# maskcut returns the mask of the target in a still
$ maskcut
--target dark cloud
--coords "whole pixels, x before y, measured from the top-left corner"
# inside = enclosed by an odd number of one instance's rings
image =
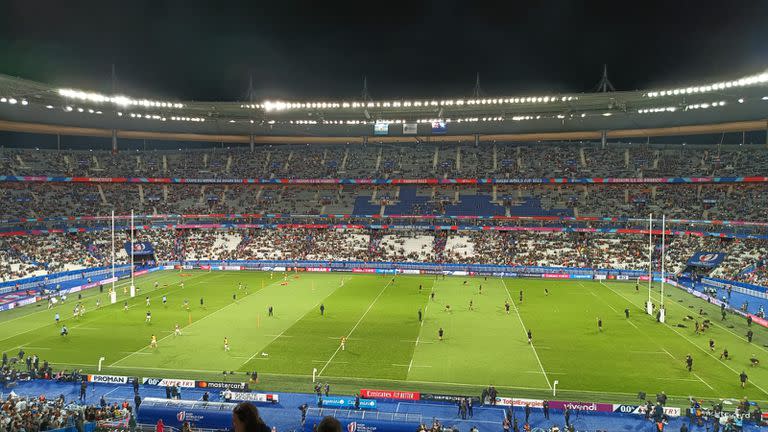
[[[109,91],[111,63],[115,62],[121,92],[203,100],[245,99],[250,74],[259,99],[270,97],[298,98],[351,97],[359,94],[366,75],[373,97],[464,96],[471,94],[476,73],[480,73],[482,86],[487,94],[517,94],[540,91],[588,91],[597,83],[603,62],[608,64],[612,82],[620,89],[628,90],[675,82],[752,74],[768,67],[767,1],[710,2],[706,1],[606,1],[476,2],[449,0],[430,2],[354,2],[343,4],[321,1],[237,1],[149,0],[81,2],[5,0],[0,21],[0,72],[50,83]]]

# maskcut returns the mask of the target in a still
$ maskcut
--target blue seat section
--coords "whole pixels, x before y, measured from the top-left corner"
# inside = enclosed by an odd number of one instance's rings
[[[434,206],[428,202],[432,199],[428,196],[417,196],[417,186],[401,186],[400,189],[399,198],[398,202],[387,206],[385,210],[385,214],[431,214],[435,212]]]
[[[380,210],[380,205],[370,203],[371,196],[360,196],[355,199],[353,214],[363,215],[367,215],[378,214]]]
[[[519,205],[510,206],[510,216],[573,216],[573,210],[566,208],[558,208],[547,210],[543,209],[541,203],[541,199],[536,197],[529,197],[523,199],[522,203]]]
[[[417,196],[417,186],[401,186],[398,201],[386,206],[385,213],[389,215],[428,214],[438,214],[443,213],[450,216],[466,216],[471,215],[494,216],[505,216],[505,206],[493,203],[490,195],[483,194],[473,195],[459,195],[459,204],[446,204],[443,212],[438,205],[432,202],[430,196]],[[518,205],[510,206],[510,212],[512,216],[573,216],[573,210],[568,208],[542,209],[541,199],[536,197],[527,197]],[[379,205],[369,203],[371,195],[356,197],[353,214],[377,214],[379,210]]]
[[[505,207],[491,202],[493,197],[486,195],[459,195],[460,202],[455,205],[447,205],[445,209],[445,214],[451,216],[468,216],[472,215],[493,216],[505,216]]]

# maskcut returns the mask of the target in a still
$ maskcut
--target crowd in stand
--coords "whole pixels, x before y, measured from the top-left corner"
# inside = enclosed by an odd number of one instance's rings
[[[293,260],[423,262],[602,268],[611,269],[648,270],[648,237],[640,235],[517,230],[479,231],[456,231],[286,228],[282,229],[201,229],[137,231],[136,241],[153,243],[155,253],[149,258],[161,262],[204,259],[223,260],[264,260],[274,259]],[[0,267],[6,280],[64,270],[111,265],[111,240],[109,230],[86,233],[9,237],[0,239]],[[734,239],[685,235],[671,235],[666,237],[667,248],[665,270],[670,273],[682,272],[686,267],[687,261],[695,252],[725,252],[727,259],[710,275],[765,285],[767,274],[765,259],[768,255],[768,240]],[[116,238],[116,264],[130,262],[123,245],[130,239],[128,232],[118,232]],[[656,270],[660,269],[660,238],[655,238],[652,259]]]
[[[66,403],[63,394],[52,400],[43,395],[36,397],[25,397],[16,395],[12,390],[20,380],[43,379],[65,382],[84,383],[85,377],[80,370],[54,372],[50,364],[36,355],[25,353],[22,348],[16,356],[13,352],[10,358],[7,353],[3,353],[2,362],[0,369],[0,388],[11,390],[5,399],[0,400],[0,432],[35,432],[74,426],[80,431],[84,422],[106,420],[125,420],[129,414],[127,403],[122,406],[104,404],[100,407],[81,405],[71,401]]]
[[[604,148],[598,143],[505,144],[499,143],[462,144],[434,143],[371,144],[365,146],[311,145],[288,145],[258,146],[252,153],[248,147],[189,150],[154,150],[113,154],[107,151],[62,151],[3,149],[0,153],[1,169],[13,175],[179,177],[196,178],[268,178],[272,177],[301,178],[366,177],[415,178],[428,176],[437,177],[619,177],[760,175],[768,162],[768,152],[764,147],[732,146],[723,147],[652,145],[612,143]]]
[[[0,219],[38,218],[70,216],[92,216],[129,215],[132,209],[136,215],[237,213],[316,215],[321,214],[414,215],[439,215],[448,214],[498,216],[586,216],[647,218],[648,214],[664,214],[669,218],[768,222],[768,185],[762,184],[671,184],[649,185],[618,184],[606,185],[505,185],[476,187],[466,186],[384,186],[295,185],[291,186],[259,185],[203,185],[171,184],[162,186],[130,184],[28,184],[0,183],[0,197],[5,204],[0,211]],[[405,197],[400,193],[406,187],[415,189],[415,199]],[[356,200],[365,196],[364,207]]]
[[[0,401],[0,431],[7,432],[35,432],[70,427],[74,427],[78,430],[83,430],[83,423],[108,420],[113,421],[124,421],[130,416],[130,410],[126,405],[120,406],[116,404],[101,407],[82,405],[71,402],[66,402],[63,394],[54,399],[47,399],[44,394],[37,397],[23,397],[10,392],[6,398]]]

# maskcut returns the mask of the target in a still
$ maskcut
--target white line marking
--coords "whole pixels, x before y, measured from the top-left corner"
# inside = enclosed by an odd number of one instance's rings
[[[673,380],[682,381],[693,382],[697,382],[700,381],[696,379],[684,378],[677,378],[659,377],[652,377],[659,380]]]
[[[49,324],[45,324],[38,327],[31,328],[25,331],[3,339],[0,339],[0,343],[13,337],[28,333],[37,330],[41,329],[47,326]],[[33,315],[34,314],[42,312],[51,312],[51,310],[42,310],[7,321],[3,322],[0,322],[0,326],[5,323],[21,318]],[[70,321],[74,319],[74,317],[62,318],[62,322],[66,321]],[[136,306],[140,306],[140,304],[136,303],[127,307],[130,309]],[[157,289],[150,289],[149,293],[150,292],[156,292],[160,290],[159,288]],[[161,295],[152,296],[149,298],[158,298],[162,297],[162,293]],[[105,308],[109,306],[115,306],[119,303],[105,305]],[[93,319],[96,320],[103,318],[105,316],[101,316]],[[201,274],[194,276],[190,279],[198,277],[204,274]],[[23,345],[20,345],[10,349],[13,350]],[[79,328],[77,324],[71,327],[74,328]],[[125,284],[122,285],[118,284],[115,286],[124,286]],[[138,295],[134,298],[138,299],[140,297]],[[130,298],[122,300],[126,301],[131,299]],[[167,292],[170,293],[171,291]]]
[[[393,281],[391,279],[380,292],[357,322],[346,336],[348,338],[349,338],[371,309],[380,297],[390,285]],[[341,344],[336,350],[316,376],[321,376],[324,371],[334,358],[341,349]]]
[[[664,348],[661,349],[667,354],[667,355],[673,359],[675,359],[675,357]]]
[[[420,324],[419,331],[417,335],[417,339],[414,341],[414,349],[412,353],[407,373],[409,374],[412,368],[413,360],[415,353],[416,348],[420,342],[420,338],[424,323],[424,319],[426,318],[426,312],[429,306],[430,302],[428,296],[427,302],[422,313],[422,318]],[[436,283],[438,278],[435,278],[431,288],[431,292],[434,292]],[[429,343],[434,343],[430,341]]]
[[[412,367],[431,368],[433,366],[427,365],[419,365],[413,366],[411,360],[411,363],[407,365],[403,364],[390,364],[393,366],[403,367],[407,367],[410,369]]]
[[[327,361],[325,360],[312,360],[313,363],[324,363]],[[337,360],[336,364],[347,364],[350,362],[338,361]]]
[[[502,276],[501,280],[505,290],[512,305],[513,306],[521,324],[524,335],[527,337],[526,327],[523,321],[514,301],[513,300],[504,280]],[[532,342],[531,341],[530,345],[544,377],[550,390],[552,386],[544,369],[540,359]]]
[[[745,341],[749,341],[746,337],[738,334],[733,331],[727,327],[720,325],[715,319],[710,322],[715,326],[719,327],[731,333],[739,339]],[[687,312],[690,312],[688,308],[677,302],[665,302],[665,306],[668,303],[672,303],[682,308]],[[768,350],[759,344],[752,345],[762,350],[768,352]],[[694,300],[699,298],[693,297]],[[654,294],[658,294],[655,291]],[[660,293],[659,296],[660,298]]]
[[[618,314],[620,312],[612,306],[599,296],[592,291],[590,289],[590,294],[597,298],[606,305],[610,308],[616,313]],[[584,288],[586,288],[586,286],[582,285],[584,284],[580,282],[579,284]]]
[[[617,310],[602,298],[590,290],[591,294],[596,297],[611,308],[612,310],[618,314],[620,314],[621,313]],[[639,329],[635,323],[628,319],[624,320],[632,326],[637,329]],[[579,282],[579,283],[582,287],[587,288],[583,283]]]
[[[705,348],[701,347],[684,334],[679,332],[676,328],[665,322],[663,325],[674,332],[687,341],[692,345],[706,354],[719,362],[724,366],[739,376],[740,372],[732,368]],[[600,283],[605,286],[618,295],[619,295],[632,303],[632,302],[619,292],[618,292],[601,281]],[[768,395],[768,391],[767,391],[753,382],[754,387],[758,389],[767,395]],[[667,352],[670,356],[674,358],[672,355]]]
[[[236,305],[236,303],[232,303],[217,310],[216,310],[192,323],[182,327],[182,330],[185,330],[228,308],[232,306]],[[135,355],[141,354],[145,350],[150,347],[147,345],[141,348],[133,353],[126,356],[116,361],[109,365],[109,367],[115,367],[119,363]],[[163,337],[158,340],[158,344],[164,340],[174,336],[175,334],[171,333]],[[210,278],[202,281],[197,282],[194,284],[190,284],[190,286],[201,283],[210,281]]]
[[[697,378],[697,379],[703,383],[712,390],[714,390],[715,389],[711,386],[705,381],[701,378],[695,373],[692,374]]]
[[[488,384],[482,383],[465,383],[443,382],[416,380],[398,380],[379,378],[339,376],[325,376],[328,378],[336,378],[340,380],[368,382],[366,381],[394,382],[402,384],[412,383],[421,384],[442,384],[446,385],[470,387],[476,388]],[[114,368],[123,369],[139,370],[162,371],[173,371],[217,374],[221,374],[221,371],[192,369],[163,368],[120,366],[114,366]],[[521,390],[529,390],[546,391],[551,389],[536,387],[519,387],[496,385],[498,389]],[[301,378],[311,378],[311,374],[262,373],[261,375],[268,376],[298,377]],[[561,389],[564,390],[586,393],[605,395],[605,391],[599,391],[576,389]],[[57,362],[57,365],[95,367],[97,366],[93,364],[65,363]],[[636,396],[636,393],[618,392],[611,392],[610,394],[617,395]],[[669,397],[678,398],[687,398],[691,395],[668,395]]]
[[[38,311],[33,312],[28,314],[22,315],[18,317],[10,319],[9,320],[0,322],[0,324],[4,324],[8,323],[34,315],[39,313],[55,311],[58,307],[62,305],[62,303],[57,303],[56,307],[52,309],[46,309]],[[130,283],[130,281],[127,281],[121,284],[116,284],[115,287],[119,287],[124,286]],[[71,303],[67,303],[65,304],[69,304]]]
[[[299,321],[312,311],[324,300],[332,295],[336,290],[334,290],[322,299],[318,300],[310,309],[284,329],[281,333],[277,335],[269,342],[264,346],[266,347],[277,339],[281,337],[294,337],[292,336],[284,336],[284,334],[287,330],[291,328]],[[254,359],[259,352],[257,351],[245,362],[238,367],[244,366],[249,362]],[[344,282],[344,277],[342,279],[338,288],[343,286]],[[280,281],[276,281],[269,285],[276,283],[280,283]]]

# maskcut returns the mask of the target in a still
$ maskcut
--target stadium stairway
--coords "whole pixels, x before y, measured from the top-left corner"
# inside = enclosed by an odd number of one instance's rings
[[[446,403],[418,401],[414,402],[385,400],[378,402],[378,412],[418,413],[422,415],[425,423],[431,423],[432,418],[436,418],[445,426],[452,426],[463,432],[475,426],[482,432],[499,432],[504,414],[504,407],[474,407],[474,418],[466,420],[458,419],[456,405]],[[655,431],[653,424],[637,415],[625,414],[580,412],[572,414],[571,421],[578,431]],[[301,430],[299,406],[305,403],[312,407],[317,403],[314,394],[298,393],[279,393],[280,404],[258,406],[260,414],[270,426],[276,427],[278,431]],[[79,383],[59,383],[52,381],[34,380],[22,382],[12,389],[15,394],[30,397],[37,397],[44,393],[50,400],[61,394],[69,401],[77,400],[79,393]],[[128,401],[133,407],[133,389],[131,385],[100,384],[91,383],[88,387],[86,403],[98,406],[100,398],[103,394],[108,403]],[[559,410],[550,409],[550,421],[544,419],[542,411],[533,409],[530,420],[532,431],[541,428],[548,430],[553,425],[558,425],[563,430],[563,413]],[[142,398],[151,397],[165,398],[164,387],[141,385],[139,392]],[[205,390],[183,388],[180,392],[183,400],[200,400]],[[678,431],[683,421],[688,422],[688,418],[672,418],[665,429]],[[514,416],[519,420],[521,428],[524,417],[523,407],[515,407]],[[752,423],[744,426],[743,432],[757,432],[762,429]],[[703,426],[689,425],[689,431],[700,432],[711,430]],[[210,401],[222,401],[218,393],[210,392]],[[9,390],[3,389],[3,398],[7,397]]]

